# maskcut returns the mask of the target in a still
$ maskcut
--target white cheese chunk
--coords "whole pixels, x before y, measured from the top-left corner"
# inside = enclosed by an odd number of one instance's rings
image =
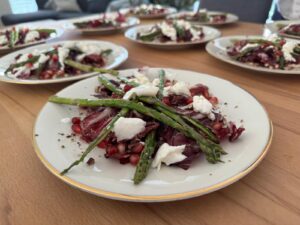
[[[169,25],[169,24],[165,22],[161,22],[163,23],[158,24],[158,26],[161,30],[161,31],[165,36],[169,37],[172,41],[176,41],[177,39],[177,34],[176,29],[172,26],[174,25]]]
[[[152,168],[157,168],[159,171],[162,163],[163,163],[167,165],[168,166],[172,164],[177,163],[183,161],[186,157],[186,156],[182,154],[184,150],[186,145],[175,146],[171,146],[167,143],[163,143],[165,144],[161,145],[156,154],[152,164]]]
[[[98,45],[93,44],[89,43],[81,42],[77,42],[76,45],[76,47],[84,53],[89,55],[90,54],[101,54],[102,50],[102,48]]]
[[[137,118],[128,118],[120,117],[115,123],[113,128],[113,132],[114,132],[117,138],[117,141],[127,140],[131,139],[137,135],[145,130],[146,122],[141,119]]]
[[[24,62],[28,60],[29,58],[28,59],[28,54],[22,54],[16,61],[16,63]]]
[[[37,39],[41,36],[40,35],[38,31],[36,31],[32,30],[34,31],[30,31],[26,34],[24,42],[26,43],[35,41]]]
[[[135,78],[132,79],[132,81],[133,81],[140,84],[146,84],[150,83],[150,81],[148,77],[144,74],[138,71],[134,71],[134,74],[133,74]]]
[[[152,84],[155,86],[159,86],[160,82],[161,81],[157,78],[155,78],[154,80],[153,78]]]
[[[152,96],[152,97],[156,96],[159,90],[159,88],[150,84],[144,84],[146,85],[141,85],[137,87],[133,88],[127,92],[126,93],[123,97],[123,99],[128,100],[134,97],[135,96]]]
[[[56,50],[58,50],[58,56],[59,62],[63,70],[64,66],[64,60],[68,57],[69,53],[70,50],[67,48],[63,47],[60,47]]]
[[[6,35],[1,35],[0,38],[0,45],[4,45],[8,43],[8,39],[7,39]]]
[[[241,51],[239,52],[242,52],[250,48],[254,48],[259,46],[259,44],[253,43],[254,44],[249,43],[247,44],[239,50]]]
[[[213,107],[212,103],[209,101],[203,96],[194,96],[193,99],[193,107],[194,111],[195,111],[208,116],[209,119],[214,120],[215,118],[214,114],[212,113]]]
[[[296,60],[293,56],[292,54],[294,50],[294,49],[298,44],[300,42],[292,41],[288,41],[282,46],[282,50],[285,60],[291,62],[295,62]]]
[[[184,82],[180,81],[176,83],[172,86],[169,86],[164,88],[164,96],[168,96],[170,94],[182,95],[191,96],[191,95],[188,84]]]

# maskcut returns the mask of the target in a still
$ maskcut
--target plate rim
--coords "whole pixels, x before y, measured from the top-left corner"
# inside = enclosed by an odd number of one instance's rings
[[[269,121],[269,128],[270,128],[268,140],[264,147],[259,156],[250,166],[231,177],[225,180],[215,184],[208,187],[202,188],[196,190],[173,194],[157,195],[150,196],[144,195],[137,196],[122,194],[114,192],[107,191],[100,189],[92,187],[74,180],[66,176],[61,176],[59,171],[53,166],[50,163],[43,155],[40,150],[37,144],[37,140],[35,136],[35,131],[38,119],[41,113],[46,106],[47,101],[43,106],[37,115],[33,126],[32,133],[32,142],[34,150],[37,156],[42,163],[51,173],[62,181],[69,185],[73,187],[94,195],[110,199],[123,201],[134,202],[161,202],[174,201],[192,198],[201,196],[224,188],[237,181],[244,177],[257,167],[265,157],[269,150],[272,143],[274,132],[273,124],[271,120],[267,111],[262,103],[250,92],[239,85],[234,83],[230,81],[210,74],[202,73],[202,74],[208,75],[217,78],[235,85],[253,97],[263,109],[267,116]],[[59,91],[60,92],[69,87],[76,84],[72,84]],[[135,68],[124,69],[126,70],[135,69]],[[201,73],[202,72],[195,71],[191,72]],[[177,69],[177,70],[186,71],[186,70]],[[169,67],[164,69],[170,69]],[[119,70],[122,72],[123,70]]]
[[[263,73],[281,75],[300,75],[300,70],[297,71],[293,70],[288,70],[270,69],[261,67],[257,67],[246,64],[236,61],[229,59],[225,59],[212,51],[213,50],[209,50],[209,45],[215,46],[213,42],[217,41],[221,39],[226,39],[245,38],[253,37],[260,38],[264,38],[264,36],[256,35],[229,35],[231,36],[227,36],[219,37],[215,39],[208,42],[205,47],[206,52],[213,57],[223,62],[240,68],[258,72]],[[300,40],[297,41],[300,43]]]
[[[96,72],[90,72],[88,73],[87,73],[75,76],[65,77],[69,79],[62,79],[64,78],[58,79],[38,80],[39,79],[34,80],[14,79],[5,79],[2,77],[7,75],[0,76],[0,82],[16,84],[27,85],[41,85],[52,84],[68,82],[85,79],[93,76],[100,73]],[[124,54],[125,52],[125,58],[124,60],[113,67],[109,66],[104,69],[112,69],[117,68],[127,61],[129,57],[129,53],[127,49],[123,46],[109,41],[98,40],[94,39],[85,39],[83,40],[77,39],[73,40],[65,40],[54,42],[39,44],[42,45],[52,45],[69,42],[80,42],[84,41],[89,42],[99,42],[111,44],[121,49]],[[0,61],[2,58],[14,53],[22,50],[26,50],[28,48],[32,48],[36,46],[28,46],[28,47],[21,49],[17,49],[19,50],[10,53],[2,57],[0,57]]]

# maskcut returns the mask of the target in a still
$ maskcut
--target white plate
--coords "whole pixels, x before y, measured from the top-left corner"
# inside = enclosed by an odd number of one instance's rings
[[[75,41],[64,41],[52,43],[31,47],[14,52],[7,55],[1,58],[0,59],[0,81],[5,82],[11,83],[26,84],[41,84],[58,83],[72,81],[81,79],[86,78],[98,74],[94,72],[82,74],[82,75],[73,76],[62,78],[44,80],[34,79],[21,79],[10,77],[4,74],[5,71],[14,60],[17,55],[20,54],[29,53],[36,49],[39,50],[48,49],[55,45],[62,44],[70,42],[82,42],[95,44],[99,45],[103,49],[112,49],[113,53],[110,55],[106,64],[103,68],[108,69],[112,69],[116,68],[126,61],[128,57],[128,51],[124,47],[108,42],[103,41],[87,40],[77,40],[79,41],[73,40]]]
[[[70,124],[62,123],[62,119],[78,116],[78,108],[48,103],[43,107],[36,120],[33,133],[33,142],[37,155],[46,167],[56,176],[67,183],[80,189],[99,196],[126,201],[149,202],[154,202],[178,200],[199,196],[212,192],[227,186],[240,179],[250,172],[259,164],[266,154],[272,140],[272,125],[264,108],[251,94],[230,82],[216,77],[195,72],[171,69],[165,69],[175,75],[174,79],[186,81],[192,84],[202,83],[208,86],[213,94],[228,105],[222,104],[221,109],[228,119],[238,123],[242,118],[246,130],[237,142],[231,143],[225,142],[222,146],[229,153],[223,157],[224,163],[212,164],[208,163],[204,157],[194,161],[190,169],[186,171],[176,167],[169,167],[163,166],[159,172],[155,169],[151,169],[146,179],[140,184],[136,186],[131,182],[135,169],[132,165],[120,165],[117,160],[109,160],[103,157],[104,150],[96,149],[89,155],[97,160],[92,167],[84,163],[74,168],[65,176],[59,176],[60,172],[78,158],[78,154],[88,146],[84,143],[79,150],[77,143],[61,136],[57,133],[71,133]],[[90,98],[98,84],[96,76],[76,83],[57,93],[58,96],[76,98]],[[121,71],[122,76],[132,75],[133,69]],[[156,77],[159,69],[150,69]],[[66,147],[61,149],[62,144]]]
[[[73,29],[81,31],[83,34],[92,35],[98,34],[99,35],[111,34],[122,31],[128,28],[139,24],[140,22],[140,20],[138,18],[134,17],[125,17],[127,18],[127,22],[122,25],[124,26],[117,27],[99,28],[92,28],[84,29],[78,28],[72,23],[80,22],[82,22],[99,18],[99,15],[92,15],[94,16],[89,16],[76,19],[69,20],[72,24],[72,27]]]
[[[229,24],[237,22],[239,19],[237,15],[229,13],[225,13],[227,14],[227,18],[226,21],[218,23],[208,22],[195,22],[191,21],[191,23],[195,24],[206,25],[211,25],[215,26]],[[181,12],[167,16],[167,19],[178,19],[178,17],[187,13],[194,13],[189,11],[188,11],[186,12]],[[222,13],[224,12],[213,11],[209,11],[206,13],[211,14],[215,14]]]
[[[237,66],[247,69],[253,70],[255,71],[271,73],[278,74],[288,74],[299,75],[300,73],[300,67],[289,70],[272,69],[260,67],[243,63],[237,61],[228,56],[227,51],[227,47],[232,46],[232,40],[247,39],[261,39],[265,37],[259,36],[228,36],[226,37],[222,37],[214,40],[210,42],[206,45],[206,51],[211,55],[216,58],[220,60],[231,64]]]
[[[0,55],[6,54],[12,52],[26,47],[35,45],[39,44],[44,43],[47,41],[60,37],[63,33],[63,29],[55,29],[56,31],[56,33],[51,34],[49,37],[49,38],[24,44],[15,46],[14,48],[10,48],[7,46],[0,47]],[[37,28],[44,29],[39,26],[40,27],[30,26],[25,26],[31,29]],[[10,27],[3,29],[0,32],[4,31],[5,30],[10,29]],[[50,28],[53,29],[55,28]]]
[[[137,17],[141,19],[158,19],[165,18],[166,16],[177,12],[177,9],[173,7],[164,7],[166,8],[166,12],[164,13],[153,15],[139,15],[131,13],[130,12],[131,8],[128,8],[122,9],[121,8],[120,13],[127,15],[125,14],[130,14]]]
[[[135,27],[131,28],[125,32],[125,37],[129,39],[134,42],[152,47],[162,49],[181,49],[190,47],[196,45],[202,44],[212,40],[221,36],[221,32],[218,30],[214,28],[206,26],[201,26],[203,29],[205,35],[203,39],[197,41],[189,42],[175,42],[171,41],[163,43],[157,42],[146,42],[139,40],[136,39],[137,33],[149,30],[149,28],[153,27],[155,24],[151,24],[147,25],[142,25]]]
[[[300,20],[293,20],[295,21],[291,20],[292,21],[284,20],[279,20],[281,21],[276,21],[272,23],[268,23],[265,25],[267,29],[268,29],[273,33],[275,33],[279,35],[280,36],[293,39],[300,39],[300,36],[291,35],[287,34],[281,33],[278,31],[280,30],[278,26],[280,24],[288,26],[288,25],[293,24],[300,24]]]

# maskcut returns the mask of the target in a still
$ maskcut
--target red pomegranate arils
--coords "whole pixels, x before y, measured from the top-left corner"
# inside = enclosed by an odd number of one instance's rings
[[[73,117],[71,122],[73,123],[71,124],[80,124],[81,120],[79,117]]]
[[[82,128],[81,130],[81,126],[78,124],[73,124],[71,128],[73,132],[77,134],[81,134]]]
[[[140,156],[136,154],[132,154],[134,155],[131,155],[129,159],[131,164],[135,166],[138,164],[140,157]]]
[[[139,142],[140,143],[138,143],[135,145],[134,146],[132,149],[132,153],[133,152],[138,154],[142,152],[144,148],[144,145],[143,144]]]
[[[120,154],[124,154],[126,149],[126,144],[124,143],[118,143],[117,147],[118,151]]]

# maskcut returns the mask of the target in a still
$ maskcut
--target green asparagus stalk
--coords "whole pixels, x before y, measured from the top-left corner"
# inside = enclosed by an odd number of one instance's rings
[[[101,76],[98,76],[98,78],[99,82],[109,90],[118,95],[122,96],[125,93],[120,89],[118,88],[105,77]]]
[[[16,29],[12,29],[10,33],[10,39],[9,46],[10,48],[14,48],[17,41],[18,41],[19,37],[19,33]]]
[[[195,132],[190,133],[189,130],[165,114],[151,108],[147,107],[140,103],[133,102],[121,99],[101,99],[97,100],[81,99],[76,99],[66,98],[55,96],[51,96],[48,101],[59,104],[74,105],[86,107],[96,107],[103,106],[107,107],[126,108],[133,110],[135,110],[140,113],[150,117],[171,127],[181,132],[188,137],[195,139],[199,145],[201,150],[205,153],[207,160],[211,163],[216,163],[221,161],[220,158],[222,154],[226,154],[218,144],[212,143]]]
[[[146,138],[144,150],[142,151],[139,162],[136,168],[133,181],[134,181],[134,184],[138,184],[143,180],[144,180],[147,175],[152,162],[152,156],[155,150],[156,144],[155,135],[155,131],[153,131],[149,134],[148,134]]]
[[[136,87],[140,85],[141,84],[136,83],[138,82],[131,81],[124,77],[118,77],[118,79],[131,86]]]
[[[146,42],[150,42],[154,40],[156,36],[157,36],[162,32],[158,31],[154,31],[154,32],[149,34],[143,35],[139,35],[138,38],[139,39]]]
[[[155,107],[159,109],[159,111],[164,111],[164,113],[167,111],[173,114],[173,119],[177,120],[176,121],[186,125],[187,126],[188,126],[181,118],[181,117],[188,122],[193,125],[197,128],[206,136],[211,140],[216,143],[220,142],[219,141],[215,134],[208,128],[203,125],[199,122],[187,116],[181,115],[179,116],[176,111],[172,108],[162,103],[162,102],[155,98],[151,97],[139,97],[139,100],[148,104],[154,105]]]
[[[37,31],[42,33],[46,33],[51,34],[52,33],[56,33],[56,30],[54,29],[34,29]]]
[[[160,70],[159,75],[159,91],[158,98],[161,99],[163,98],[163,94],[165,82],[165,72],[164,70]]]
[[[19,63],[11,64],[7,70],[4,72],[6,73],[14,69],[15,68],[16,68],[26,65],[28,63],[33,63],[37,62],[40,56],[34,56],[25,61]]]
[[[285,66],[285,60],[284,56],[280,56],[279,61],[279,68],[283,70],[284,70]]]
[[[67,60],[64,61],[65,64],[72,67],[80,70],[86,72],[90,72],[107,73],[116,76],[120,73],[119,72],[115,70],[106,69],[94,67],[89,65],[85,65],[75,61],[67,59]]]
[[[91,142],[87,148],[83,153],[79,159],[73,162],[70,166],[63,170],[63,171],[59,174],[64,175],[75,166],[80,164],[80,163],[84,161],[85,158],[98,144],[103,141],[112,130],[115,122],[121,117],[125,116],[128,112],[129,111],[127,108],[123,108],[110,122],[100,133],[95,140]]]
[[[112,49],[108,49],[101,52],[102,57],[103,56],[107,56],[109,55],[114,51]]]

